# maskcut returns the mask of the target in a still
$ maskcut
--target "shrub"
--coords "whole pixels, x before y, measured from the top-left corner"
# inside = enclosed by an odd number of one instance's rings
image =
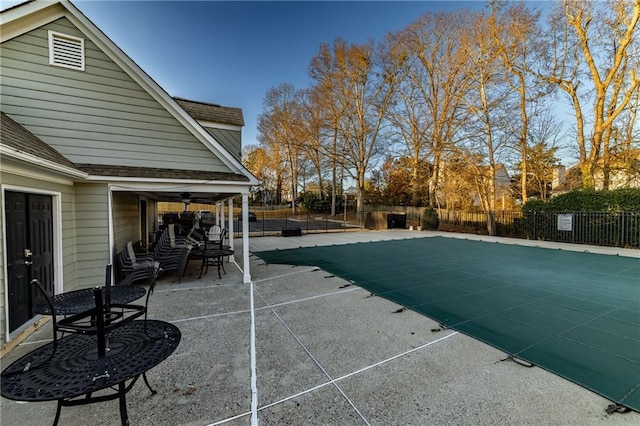
[[[614,190],[583,190],[573,191],[559,195],[550,199],[546,203],[536,199],[529,200],[523,205],[522,212],[555,212],[559,213],[578,212],[636,212],[640,211],[640,188],[623,188]]]
[[[529,199],[522,207],[522,211],[525,212],[529,212],[544,211],[545,209],[545,202],[541,200],[537,199]]]
[[[545,240],[614,246],[634,248],[640,247],[640,188],[624,188],[620,189],[603,191],[589,190],[574,191],[554,197],[545,203],[538,200],[529,200],[523,207],[523,218],[518,224],[525,232],[528,238]],[[558,230],[558,214],[572,213],[572,231]]]
[[[436,210],[432,208],[426,208],[422,220],[422,225],[424,230],[437,230],[439,226],[439,221],[438,214]]]

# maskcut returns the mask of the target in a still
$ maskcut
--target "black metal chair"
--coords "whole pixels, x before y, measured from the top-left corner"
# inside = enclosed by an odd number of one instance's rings
[[[118,285],[129,285],[137,281],[144,280],[151,282],[152,276],[159,274],[160,264],[152,254],[143,254],[135,252],[132,241],[128,241],[125,247],[117,256],[121,274],[124,274],[124,278]]]
[[[148,302],[156,282],[157,274],[152,281],[144,306],[114,303],[110,299],[109,286],[92,288],[93,308],[57,321],[56,304],[37,279],[31,279],[31,269],[29,260],[28,272],[30,283],[40,290],[52,314],[54,338],[52,343],[37,348],[13,363],[2,372],[2,397],[21,401],[57,401],[57,409],[53,425],[57,425],[62,407],[90,404],[118,399],[122,424],[129,424],[126,402],[126,396],[141,375],[151,394],[157,393],[149,384],[146,372],[164,360],[176,349],[181,337],[180,331],[173,325],[163,321],[147,320]],[[58,330],[75,334],[57,340]],[[111,389],[112,393],[93,396],[94,392]],[[107,272],[107,285],[111,275],[109,266]],[[122,314],[113,315],[115,309],[119,309]],[[135,320],[143,315],[145,320]]]
[[[199,278],[208,272],[209,265],[217,267],[219,278],[221,278],[221,269],[226,275],[226,271],[224,268],[224,258],[229,256],[234,253],[225,242],[227,238],[228,231],[226,229],[222,229],[217,240],[211,240],[207,239],[202,247],[193,251],[191,256],[193,257],[201,259],[201,266]]]

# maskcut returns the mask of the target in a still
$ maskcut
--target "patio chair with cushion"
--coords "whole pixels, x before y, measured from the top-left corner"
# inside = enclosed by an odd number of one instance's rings
[[[222,234],[222,229],[220,225],[213,225],[209,228],[208,233],[208,240],[212,242],[216,242],[220,240],[221,232]]]

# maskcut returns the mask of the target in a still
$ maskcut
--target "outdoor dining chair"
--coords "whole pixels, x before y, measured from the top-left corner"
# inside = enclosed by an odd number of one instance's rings
[[[159,262],[161,268],[165,271],[176,270],[178,273],[178,282],[180,282],[182,276],[185,272],[189,254],[191,250],[192,246],[186,243],[186,239],[182,241],[176,238],[174,229],[171,223],[163,232],[154,248],[153,254],[156,261]]]
[[[220,240],[221,238],[222,229],[221,226],[216,224],[211,226],[208,231],[208,240],[212,242],[216,242]]]
[[[121,273],[125,274],[124,278],[118,285],[128,285],[140,280],[150,280],[150,269],[154,270],[153,275],[159,274],[160,264],[152,254],[141,254],[135,252],[132,241],[128,241],[123,250],[119,253],[118,258]]]

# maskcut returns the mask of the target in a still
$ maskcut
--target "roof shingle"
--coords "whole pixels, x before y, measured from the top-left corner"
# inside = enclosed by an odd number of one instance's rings
[[[49,145],[37,137],[32,133],[3,112],[0,112],[0,140],[2,144],[9,146],[18,150],[54,163],[71,168],[76,168],[75,164],[69,160]]]
[[[175,179],[187,179],[209,181],[249,181],[247,177],[241,174],[191,170],[184,170],[160,168],[137,167],[110,165],[86,164],[77,164],[76,167],[80,170],[95,176],[123,177],[140,178]]]
[[[220,105],[188,100],[182,98],[174,97],[174,100],[190,115],[197,120],[242,126],[244,126],[243,114],[241,108],[228,107],[220,106]]]

